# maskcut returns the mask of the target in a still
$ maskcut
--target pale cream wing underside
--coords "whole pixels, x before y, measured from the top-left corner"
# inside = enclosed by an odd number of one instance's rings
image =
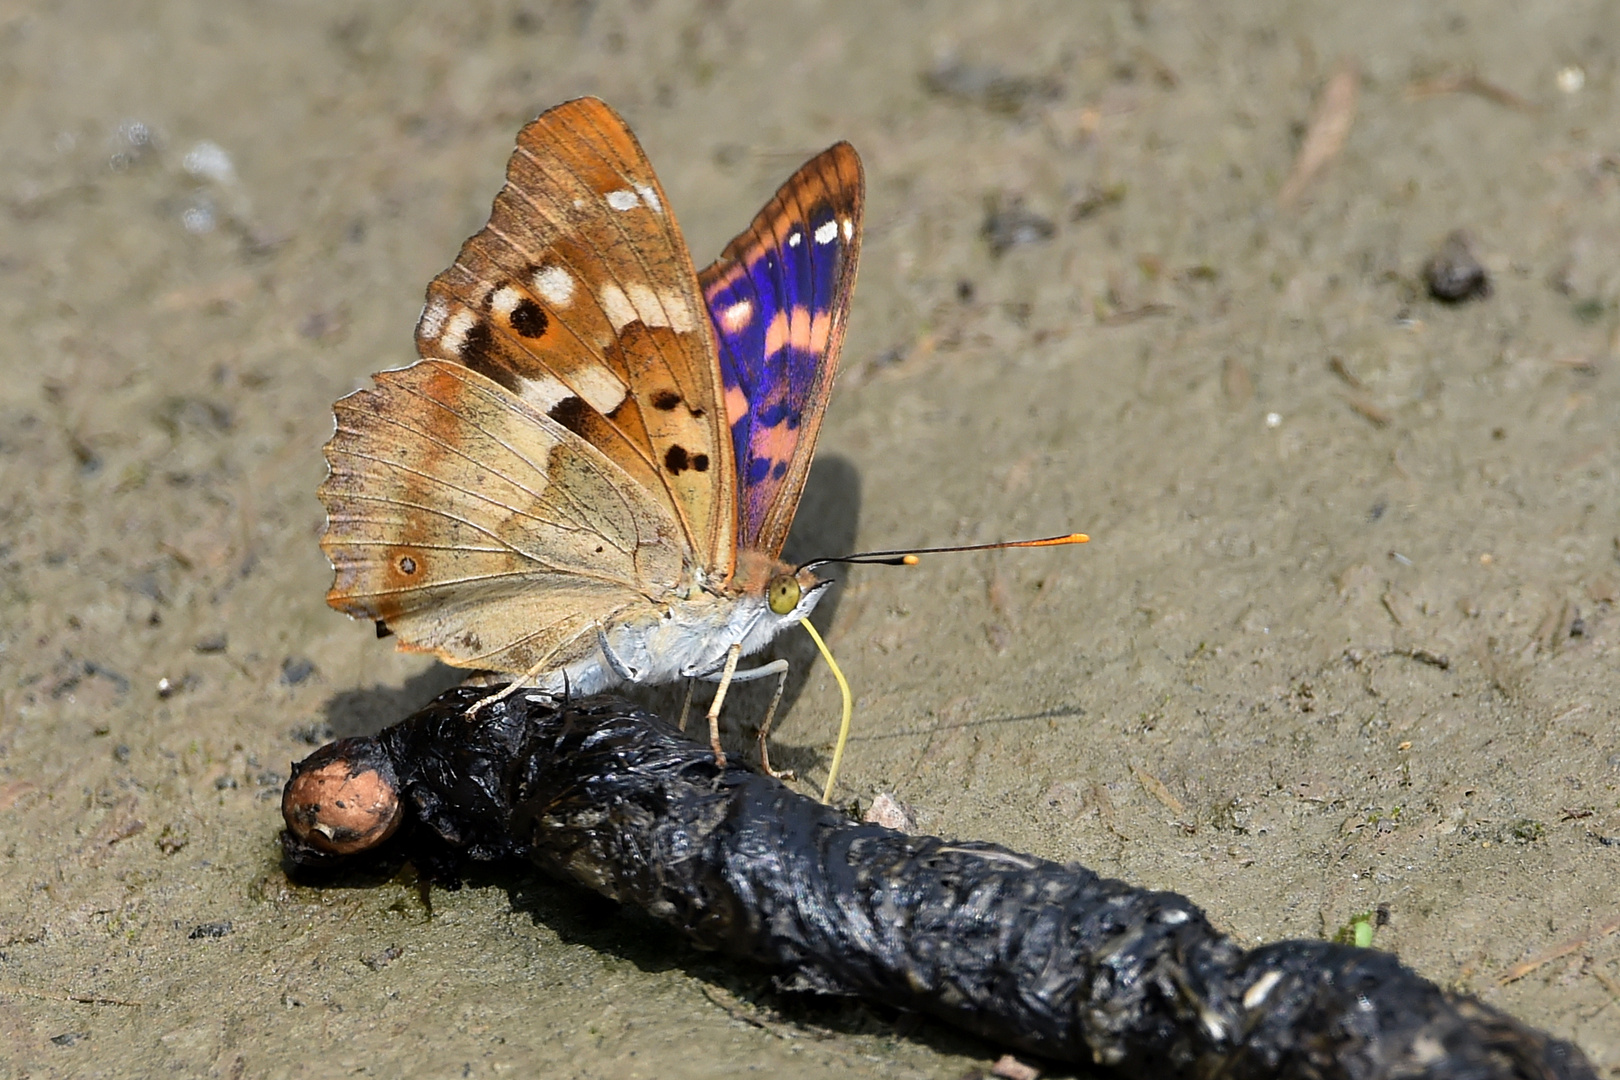
[[[596,645],[596,629],[676,588],[683,567],[684,532],[660,501],[590,444],[492,381],[461,365],[434,360],[376,375],[376,389],[358,391],[336,403],[337,431],[325,450],[331,473],[318,492],[329,516],[322,545],[337,574],[327,602],[353,616],[384,621],[405,649],[433,652],[450,664],[519,674],[541,666],[552,670],[579,659]]]

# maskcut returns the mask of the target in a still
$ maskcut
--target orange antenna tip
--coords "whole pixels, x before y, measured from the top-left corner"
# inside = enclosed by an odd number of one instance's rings
[[[991,547],[1018,548],[1028,548],[1054,546],[1085,543],[1089,542],[1089,535],[1082,533],[1072,533],[1060,536],[1023,541],[1004,542]]]
[[[918,564],[920,560],[918,556],[914,554],[908,554],[903,556],[901,561],[903,565],[913,566]]]

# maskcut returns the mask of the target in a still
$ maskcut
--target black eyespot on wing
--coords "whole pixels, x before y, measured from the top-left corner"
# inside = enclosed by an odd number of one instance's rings
[[[555,421],[576,434],[584,436],[588,419],[593,411],[582,399],[576,396],[570,396],[561,400],[549,410],[548,415]]]
[[[697,472],[707,472],[709,465],[709,460],[708,455],[700,453],[692,456],[690,462],[690,467]]]
[[[515,374],[505,365],[499,362],[494,354],[494,342],[490,327],[486,321],[480,320],[467,330],[455,355],[467,367],[489,378],[509,390],[518,391],[518,381]]]
[[[672,445],[666,453],[664,463],[667,470],[671,473],[676,475],[693,465],[686,450],[678,445]],[[707,463],[705,455],[705,467]]]
[[[525,338],[535,339],[543,336],[548,328],[549,320],[543,309],[531,299],[522,298],[512,310],[509,317],[512,328]]]
[[[413,558],[407,555],[400,558],[398,562],[398,567],[401,573],[407,575],[413,575],[417,569],[417,563]]]
[[[662,411],[671,411],[681,404],[682,399],[679,394],[668,390],[660,390],[653,396],[652,403],[655,408]]]

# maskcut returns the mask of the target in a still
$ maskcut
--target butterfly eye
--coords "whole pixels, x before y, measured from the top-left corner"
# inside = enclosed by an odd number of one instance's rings
[[[795,576],[782,575],[772,579],[767,589],[769,607],[775,614],[786,616],[796,608],[801,598],[801,589]]]

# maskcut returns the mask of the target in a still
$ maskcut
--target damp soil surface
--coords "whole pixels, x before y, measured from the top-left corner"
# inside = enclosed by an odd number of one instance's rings
[[[862,808],[890,792],[928,833],[988,840],[1188,896],[1242,943],[1363,934],[1416,969],[1579,1043],[1604,1076],[1620,1067],[1620,109],[1614,14],[1608,4],[1073,3],[653,2],[211,6],[67,1],[0,8],[0,998],[0,1077],[199,1076],[963,1076],[993,1063],[999,1048],[877,1006],[801,999],[578,891],[520,871],[424,892],[410,876],[296,886],[281,871],[277,801],[288,764],[328,737],[377,730],[459,678],[327,609],[317,501],[333,400],[408,360],[423,288],[486,217],[517,128],[546,106],[588,92],[614,103],[638,131],[702,265],[805,157],[842,138],[862,153],[869,177],[864,258],[842,369],[791,549],[800,555],[1088,531],[1089,547],[929,558],[913,569],[854,569],[817,616],[857,693],[856,730],[837,797]],[[780,646],[797,670],[772,754],[818,792],[829,762],[839,697],[797,633]],[[738,753],[764,702],[752,691],[727,706]]]

